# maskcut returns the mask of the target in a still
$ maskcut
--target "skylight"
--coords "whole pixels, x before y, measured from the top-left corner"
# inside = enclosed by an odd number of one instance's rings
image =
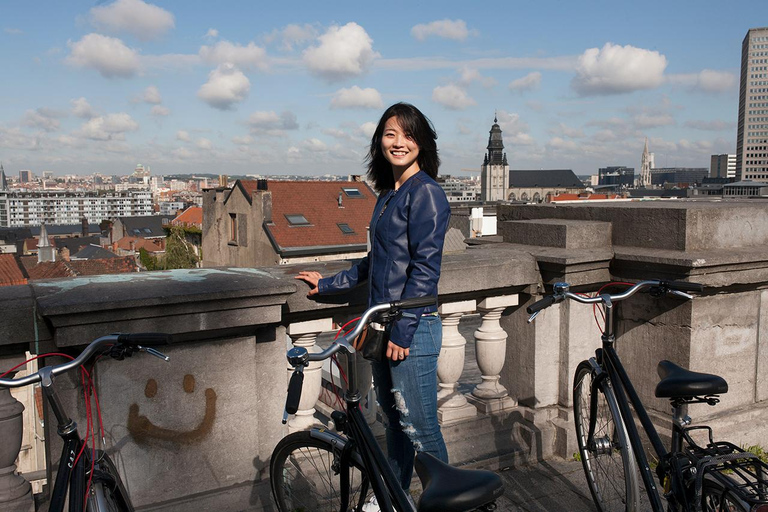
[[[363,198],[364,196],[362,192],[358,189],[356,188],[352,188],[342,187],[343,192],[345,193],[347,197],[352,198]]]
[[[291,226],[306,226],[310,225],[309,221],[301,214],[285,214],[285,216]]]
[[[338,223],[337,225],[342,232],[342,233],[347,234],[354,234],[355,232],[348,224],[344,223]]]

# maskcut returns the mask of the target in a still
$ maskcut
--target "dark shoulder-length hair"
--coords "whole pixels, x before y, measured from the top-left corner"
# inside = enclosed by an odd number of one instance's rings
[[[420,170],[425,172],[434,179],[437,177],[440,161],[436,143],[437,135],[431,122],[424,114],[411,104],[405,103],[396,103],[388,108],[383,114],[372,137],[369,152],[366,159],[368,167],[368,176],[377,192],[389,190],[394,188],[394,179],[391,165],[384,157],[381,146],[386,121],[392,117],[397,117],[399,123],[405,134],[411,137],[419,147],[418,163]]]

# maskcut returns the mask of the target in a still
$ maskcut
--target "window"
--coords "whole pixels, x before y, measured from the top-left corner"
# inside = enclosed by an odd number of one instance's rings
[[[359,189],[355,188],[350,188],[342,187],[342,189],[346,196],[350,198],[363,198],[364,196],[362,192]]]
[[[230,238],[229,243],[235,245],[237,244],[237,236],[238,232],[237,225],[237,215],[233,213],[229,213],[230,221]]]
[[[344,223],[338,223],[337,225],[342,232],[342,233],[347,234],[354,234],[355,232],[348,224]]]
[[[310,224],[308,220],[301,214],[285,214],[285,217],[288,221],[291,226],[309,226]]]

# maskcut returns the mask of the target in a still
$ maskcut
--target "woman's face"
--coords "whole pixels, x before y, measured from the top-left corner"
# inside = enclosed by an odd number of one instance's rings
[[[418,169],[418,163],[419,147],[414,140],[403,131],[396,116],[390,118],[386,121],[382,136],[381,148],[385,158],[395,169],[402,171],[407,171],[413,168]]]

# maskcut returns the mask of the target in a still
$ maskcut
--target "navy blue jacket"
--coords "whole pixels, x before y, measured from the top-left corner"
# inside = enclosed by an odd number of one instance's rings
[[[420,171],[407,180],[397,191],[392,190],[381,193],[375,206],[369,229],[371,242],[371,249],[367,256],[348,270],[320,280],[318,284],[318,293],[323,294],[345,291],[367,280],[369,289],[368,305],[379,304],[401,299],[428,296],[437,296],[444,240],[450,216],[450,208],[443,190],[426,172]],[[409,347],[422,314],[436,311],[436,306],[405,310],[401,318],[393,324],[390,335],[391,341],[404,348]]]

